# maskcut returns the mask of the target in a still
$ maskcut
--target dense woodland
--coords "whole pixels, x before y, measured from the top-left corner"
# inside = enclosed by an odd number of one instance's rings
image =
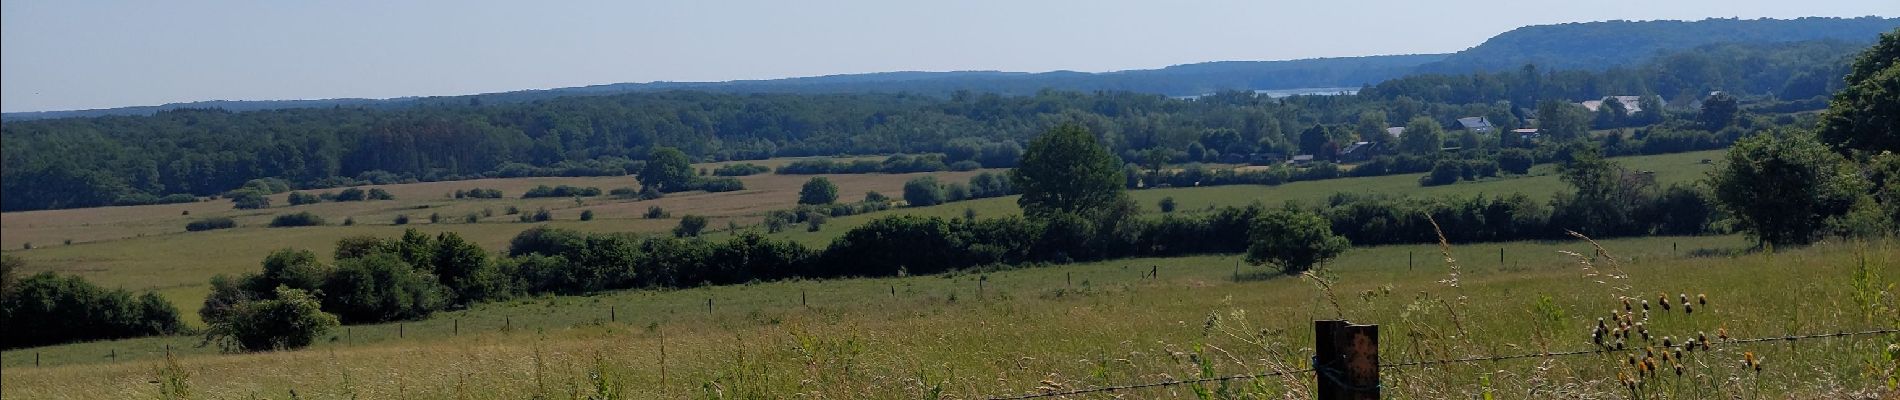
[[[944,153],[946,165],[969,160],[981,165],[1003,166],[984,152],[1006,151],[1056,123],[1076,122],[1097,133],[1124,160],[1212,161],[1220,154],[1325,154],[1358,140],[1384,141],[1383,127],[1410,125],[1420,117],[1455,130],[1454,119],[1482,115],[1503,129],[1523,126],[1545,102],[1577,102],[1612,95],[1645,95],[1670,101],[1667,112],[1693,116],[1702,94],[1719,89],[1760,107],[1819,109],[1824,103],[1816,97],[1836,89],[1848,55],[1864,45],[1828,41],[1765,45],[1717,45],[1661,56],[1639,66],[1601,71],[1546,71],[1530,65],[1513,72],[1405,77],[1379,84],[1356,96],[1300,96],[1278,99],[1246,92],[1224,92],[1189,100],[1129,92],[1042,92],[1024,97],[960,92],[947,97],[907,94],[733,94],[674,92],[568,97],[522,103],[437,105],[392,109],[342,107],[241,112],[206,109],[173,110],[146,117],[101,117],[9,122],[0,127],[0,150],[4,150],[3,208],[7,211],[183,201],[182,195],[206,196],[223,193],[256,178],[279,177],[299,189],[363,184],[542,175],[622,175],[634,172],[654,147],[671,146],[700,161],[839,154]],[[1661,112],[1638,123],[1612,123],[1609,127],[1657,123]]]

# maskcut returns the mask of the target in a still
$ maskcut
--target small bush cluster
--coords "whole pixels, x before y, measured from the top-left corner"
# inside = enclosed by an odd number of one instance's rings
[[[531,198],[564,197],[589,197],[601,195],[602,191],[596,187],[578,187],[566,185],[551,187],[544,185],[539,185],[523,194],[522,198],[526,199]]]
[[[746,176],[770,172],[770,168],[764,166],[748,163],[737,163],[724,165],[712,171],[712,174],[716,176],[729,177]]]
[[[918,155],[894,155],[881,162],[869,160],[860,160],[846,161],[827,159],[801,160],[779,167],[774,173],[786,175],[847,174],[882,173],[906,173],[943,171],[949,169],[944,154],[931,153]]]
[[[272,227],[289,227],[318,226],[325,225],[325,221],[322,217],[309,212],[297,212],[299,213],[284,214],[274,217],[269,226]]]
[[[211,217],[193,221],[187,224],[186,229],[192,232],[221,229],[227,229],[236,227],[236,223],[233,219],[226,217]]]
[[[503,192],[498,189],[472,188],[474,189],[458,190],[454,192],[453,197],[457,199],[469,198],[484,199],[499,199],[504,197]]]

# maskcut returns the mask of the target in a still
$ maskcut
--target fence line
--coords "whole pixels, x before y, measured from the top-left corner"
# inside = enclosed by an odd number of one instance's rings
[[[1231,380],[1249,379],[1315,372],[1314,368],[1185,380],[1175,380],[1099,387],[1083,389],[994,397],[988,398],[992,400],[1017,400],[1056,397],[1157,387],[1171,386]],[[1634,351],[1642,348],[1632,346],[1621,350],[1601,348],[1558,352],[1545,352],[1513,355],[1417,361],[1381,364],[1379,368],[1398,368],[1489,361],[1498,361],[1529,358],[1544,358],[1591,354],[1618,353]],[[1788,335],[1741,339],[1722,340],[1713,345],[1725,345],[1783,341],[1890,334],[1900,334],[1900,329],[1878,329],[1862,331],[1841,331],[1801,335]],[[1675,344],[1666,348],[1685,348],[1685,344]]]

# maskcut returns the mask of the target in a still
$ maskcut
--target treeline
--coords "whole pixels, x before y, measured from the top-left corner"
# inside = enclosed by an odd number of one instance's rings
[[[0,324],[7,328],[0,331],[0,349],[12,349],[74,342],[172,334],[186,331],[177,311],[172,304],[149,292],[137,295],[122,289],[105,289],[76,276],[58,276],[46,271],[21,279],[17,275],[24,266],[23,260],[8,255],[0,257]]]
[[[1124,92],[1085,93],[1045,91],[1023,97],[964,93],[946,98],[903,94],[729,94],[670,92],[571,97],[495,105],[431,105],[397,109],[331,108],[243,112],[197,109],[165,111],[152,116],[79,118],[9,122],[0,128],[1,208],[8,211],[183,200],[178,194],[205,196],[224,192],[257,178],[276,177],[300,189],[400,182],[545,175],[620,175],[642,170],[652,148],[673,146],[697,161],[847,154],[945,154],[946,168],[965,160],[984,166],[1009,166],[1008,147],[1021,145],[1035,132],[1065,121],[1084,124],[1122,158],[1135,161],[1154,149],[1185,155],[1204,135],[1220,136],[1219,143],[1202,143],[1203,154],[1313,154],[1330,142],[1339,147],[1380,136],[1370,128],[1404,124],[1420,116],[1448,125],[1458,117],[1485,116],[1502,127],[1522,126],[1524,110],[1544,100],[1574,102],[1608,95],[1677,94],[1715,88],[1743,95],[1781,92],[1824,93],[1831,85],[1790,91],[1788,63],[1758,60],[1833,60],[1827,54],[1850,46],[1813,43],[1772,47],[1703,48],[1683,53],[1714,67],[1690,69],[1634,69],[1629,72],[1513,72],[1472,77],[1422,76],[1373,87],[1360,96],[1297,96],[1280,100],[1242,91],[1185,99]],[[1315,125],[1355,127],[1331,130],[1325,140],[1301,135]],[[1623,75],[1669,84],[1621,84]],[[1815,71],[1816,82],[1828,82],[1826,71]],[[1504,84],[1517,79],[1539,84]]]

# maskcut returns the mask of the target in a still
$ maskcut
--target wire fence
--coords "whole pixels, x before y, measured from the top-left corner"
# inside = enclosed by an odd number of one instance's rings
[[[1295,374],[1314,373],[1316,368],[1302,369],[1184,380],[1173,380],[1121,385],[1105,386],[1064,391],[1048,391],[1037,393],[991,397],[990,400],[1016,400],[1059,397],[1140,389],[1282,376]],[[1545,352],[1496,356],[1471,357],[1451,359],[1413,361],[1379,364],[1379,368],[1401,368],[1477,362],[1498,361],[1533,358],[1546,358],[1581,355],[1621,353],[1642,350],[1642,347],[1628,347],[1623,349],[1600,348],[1555,352]],[[1900,329],[1877,329],[1860,331],[1840,331],[1836,332],[1721,340],[1716,344],[1727,345],[1829,338],[1850,337],[1891,334],[1900,334]],[[1659,348],[1684,349],[1687,344],[1675,344],[1668,346],[1655,346]]]

